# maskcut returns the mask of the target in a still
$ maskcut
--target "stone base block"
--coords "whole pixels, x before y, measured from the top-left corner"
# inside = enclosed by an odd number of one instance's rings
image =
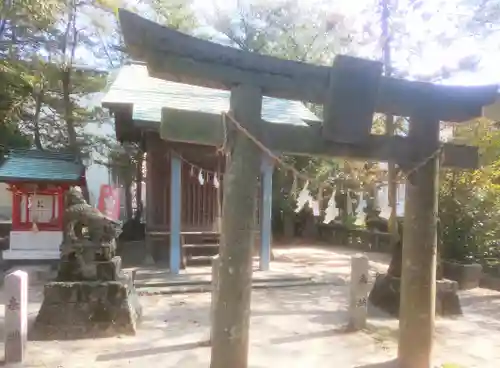
[[[444,316],[463,315],[458,294],[459,286],[456,281],[446,279],[442,279],[437,281],[436,288],[436,315]]]
[[[480,282],[480,287],[498,291],[500,291],[500,277],[486,274],[483,274],[483,275]]]
[[[369,297],[369,301],[376,307],[396,318],[399,316],[400,296],[400,279],[387,274],[383,274],[378,276],[370,293]],[[460,302],[457,292],[458,290],[458,285],[455,281],[447,280],[438,280],[436,287],[436,314],[443,316],[461,315],[462,313]]]
[[[54,340],[108,337],[123,334],[134,335],[136,330],[136,326],[142,315],[142,309],[130,275],[124,275],[122,280],[101,282],[95,281],[67,282],[52,282],[45,285],[43,303],[35,321],[30,338],[37,340]]]
[[[461,290],[473,289],[479,287],[480,282],[482,275],[482,266],[479,264],[462,264],[457,262],[449,261],[443,261],[442,263],[443,273],[444,277],[458,282],[458,285]]]

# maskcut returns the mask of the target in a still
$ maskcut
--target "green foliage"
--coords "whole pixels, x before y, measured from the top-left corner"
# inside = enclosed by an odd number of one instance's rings
[[[126,144],[120,145],[116,144],[111,146],[105,165],[110,169],[112,177],[119,183],[130,186],[136,178],[137,170],[137,165],[140,161],[142,165],[142,159],[139,159],[143,152],[136,144]]]
[[[153,19],[159,23],[163,24],[171,28],[187,33],[191,33],[198,26],[198,22],[191,8],[191,0],[142,0],[143,3],[150,6],[153,10]]]
[[[249,4],[240,3],[235,13],[217,12],[214,19],[210,20],[211,24],[223,37],[223,42],[244,50],[256,52],[291,60],[306,61],[320,64],[331,63],[334,54],[351,42],[346,26],[341,22],[333,22],[326,16],[322,10],[314,7],[306,8],[306,4],[297,0],[285,0],[273,2],[253,2]]]
[[[14,61],[12,60],[0,60],[0,123],[6,122],[8,120],[16,120],[22,113],[24,104],[30,96],[31,90],[31,84],[25,65]]]
[[[83,126],[87,123],[96,119],[95,115],[85,106],[83,99],[90,93],[102,91],[106,77],[87,68],[76,67],[77,60],[75,55],[77,47],[93,47],[95,43],[91,36],[96,30],[92,24],[83,27],[78,23],[88,16],[88,8],[102,5],[89,1],[53,1],[27,1],[4,2],[1,9],[0,38],[0,52],[2,56],[0,62],[0,116],[1,122],[10,122],[18,125],[18,129],[24,133],[32,136],[37,147],[63,148],[72,145],[74,150],[80,150],[80,142],[84,140]],[[62,83],[66,74],[67,83]]]
[[[0,123],[7,121],[15,121],[23,112],[25,103],[29,100],[34,81],[33,73],[27,60],[34,53],[38,51],[43,41],[43,31],[54,25],[57,19],[55,15],[59,9],[60,1],[44,1],[27,0],[23,1],[4,1],[0,3]]]
[[[481,157],[481,166],[478,170],[471,172],[444,171],[441,176],[441,182],[439,202],[443,249],[443,257],[466,262],[487,258],[498,252],[496,244],[500,241],[500,229],[498,225],[500,218],[500,162],[498,158],[500,154],[500,131],[491,123],[483,119],[479,119],[456,129],[455,141],[479,146]]]
[[[29,148],[31,143],[28,137],[24,134],[20,132],[14,124],[10,123],[0,124],[0,157],[2,157],[8,149],[13,148]]]

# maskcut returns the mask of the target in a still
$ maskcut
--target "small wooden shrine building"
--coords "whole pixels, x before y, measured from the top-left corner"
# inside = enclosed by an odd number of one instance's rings
[[[23,261],[58,260],[60,256],[59,249],[63,235],[64,193],[71,186],[86,186],[84,165],[78,162],[72,154],[59,152],[17,149],[8,151],[0,165],[0,182],[7,183],[12,194],[12,226],[9,239],[9,248],[3,251],[3,259],[11,261]]]
[[[147,174],[146,183],[146,240],[156,261],[170,259],[171,272],[178,272],[178,262],[180,243],[171,248],[170,244],[179,242],[179,232],[217,232],[220,213],[220,200],[222,191],[213,182],[223,183],[224,159],[213,145],[194,144],[188,136],[184,142],[171,142],[164,133],[160,138],[160,127],[162,119],[162,110],[168,109],[180,117],[169,126],[174,129],[185,121],[211,114],[220,114],[229,110],[230,92],[226,91],[166,81],[150,77],[146,66],[141,63],[132,63],[120,69],[102,101],[102,105],[111,111],[115,119],[116,135],[119,141],[140,142],[146,147]],[[303,126],[320,122],[318,118],[300,102],[263,97],[262,119],[271,124],[292,124]],[[271,230],[271,220],[272,166],[263,156],[259,206],[260,234],[261,269],[269,268]],[[201,117],[199,127],[200,131],[206,130]]]

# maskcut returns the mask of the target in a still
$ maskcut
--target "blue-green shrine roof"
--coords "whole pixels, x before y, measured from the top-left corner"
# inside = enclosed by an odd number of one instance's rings
[[[62,182],[66,183],[71,182],[80,182],[85,170],[83,164],[78,162],[73,154],[61,152],[20,149],[8,150],[0,164],[0,182],[17,181],[27,181]]]
[[[219,114],[229,111],[230,91],[221,90],[167,81],[150,77],[146,65],[132,63],[121,68],[112,82],[108,85],[108,90],[101,103],[105,106],[128,104],[133,105],[133,121],[138,122],[148,122],[161,123],[161,108],[170,108],[212,114]],[[320,121],[302,102],[275,98],[263,97],[262,106],[262,119],[268,122],[273,123],[299,125],[306,125],[305,121],[315,122]]]

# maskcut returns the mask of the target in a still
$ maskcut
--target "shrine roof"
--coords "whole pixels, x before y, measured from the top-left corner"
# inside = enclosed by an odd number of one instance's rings
[[[69,182],[80,183],[84,174],[85,167],[75,159],[75,155],[65,152],[45,151],[35,150],[15,149],[9,151],[4,157],[3,161],[0,164],[0,181],[5,182],[13,181],[36,182],[62,182],[67,183]]]
[[[150,77],[146,65],[138,63],[132,63],[121,68],[116,75],[114,81],[110,83],[107,93],[101,102],[103,106],[108,107],[123,105],[133,105],[133,114],[134,124],[140,126],[141,122],[150,122],[161,123],[162,108],[169,108],[211,114],[218,114],[229,111],[230,91],[209,88],[167,81]],[[320,121],[302,102],[268,97],[263,97],[262,106],[262,119],[268,122],[273,123],[299,125],[306,126],[306,121],[313,122]]]

